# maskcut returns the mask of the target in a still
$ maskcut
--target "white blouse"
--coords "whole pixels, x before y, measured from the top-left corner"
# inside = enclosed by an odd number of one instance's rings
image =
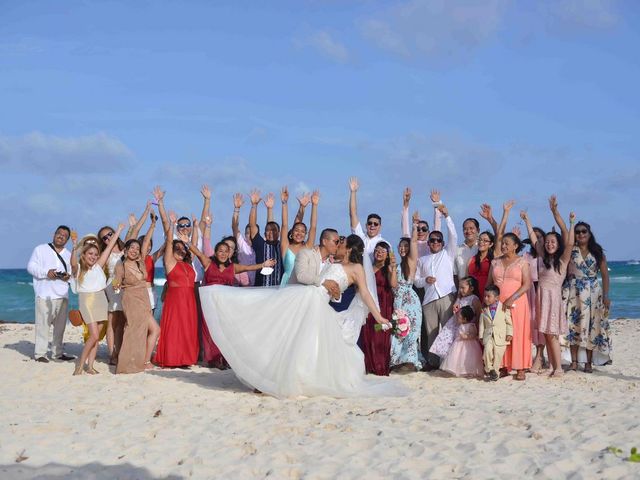
[[[96,263],[90,270],[86,272],[82,280],[82,283],[79,283],[77,278],[74,278],[71,283],[73,293],[94,293],[99,292],[105,289],[107,284],[106,276],[102,267]]]

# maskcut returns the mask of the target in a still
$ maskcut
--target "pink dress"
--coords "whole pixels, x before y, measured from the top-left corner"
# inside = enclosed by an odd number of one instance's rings
[[[446,357],[457,337],[458,329],[458,325],[455,313],[441,329],[429,350],[429,352],[437,355],[442,358]],[[473,301],[479,298],[474,295],[469,295],[469,296],[458,298],[454,304],[453,309],[456,312],[464,306],[473,306]]]
[[[532,362],[531,348],[532,344],[529,301],[526,297],[522,296],[513,303],[511,310],[511,314],[513,326],[513,339],[506,349],[503,359],[503,366],[509,370],[518,370],[531,368]],[[526,259],[519,258],[505,269],[502,259],[495,259],[492,263],[494,284],[500,288],[500,299],[503,303],[521,287],[523,275],[522,270],[527,267]]]
[[[565,307],[562,297],[562,287],[566,274],[567,268],[567,264],[561,261],[560,264],[560,272],[558,272],[552,267],[548,269],[545,266],[542,259],[540,257],[539,262],[538,306],[537,304],[538,327],[540,332],[553,335],[564,335],[568,333],[568,325],[565,311]]]
[[[538,258],[534,258],[529,252],[523,254],[523,258],[527,260],[530,268],[531,287],[527,292],[527,298],[529,302],[531,325],[531,329],[532,343],[535,345],[545,345],[546,341],[543,333],[539,331],[538,321],[538,317],[536,313],[538,303],[537,298],[538,290],[535,284],[539,281],[538,264]]]
[[[482,355],[480,344],[478,340],[476,324],[472,323],[467,323],[458,326],[457,333],[457,337],[452,346],[450,351],[441,364],[440,369],[458,376],[482,377],[484,371]]]

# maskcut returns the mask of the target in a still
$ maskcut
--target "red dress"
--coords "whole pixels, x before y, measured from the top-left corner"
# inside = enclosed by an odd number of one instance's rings
[[[208,365],[220,368],[227,368],[227,363],[222,354],[212,338],[206,322],[202,322],[203,359]],[[213,261],[204,273],[204,283],[206,286],[213,285],[219,285],[234,286],[236,282],[234,264],[228,266],[221,272],[219,266]]]
[[[480,267],[477,267],[476,264],[475,255],[469,260],[468,267],[468,275],[474,278],[478,283],[478,291],[475,293],[483,304],[484,302],[484,290],[486,286],[487,281],[489,272],[491,266],[491,262],[488,257],[488,256],[481,260]]]
[[[368,315],[366,323],[362,328],[361,335],[361,343],[365,358],[365,362],[366,372],[385,376],[389,375],[391,348],[391,335],[389,331],[375,331],[376,322],[372,315]],[[378,270],[375,274],[378,299],[381,313],[384,318],[391,319],[393,312],[394,295],[387,278],[383,273],[382,270]]]
[[[154,363],[162,367],[175,367],[197,364],[198,351],[197,313],[194,290],[195,272],[191,265],[184,262],[178,262],[167,276],[167,282],[168,286],[162,310],[160,336],[157,347]]]

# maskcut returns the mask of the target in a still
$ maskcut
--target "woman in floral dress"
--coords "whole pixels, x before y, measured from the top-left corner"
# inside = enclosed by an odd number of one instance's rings
[[[405,237],[400,240],[398,250],[401,260],[400,264],[396,267],[397,286],[394,290],[394,310],[404,310],[411,322],[411,328],[409,334],[402,339],[392,336],[391,343],[391,357],[390,362],[391,370],[406,372],[414,372],[422,369],[423,360],[419,346],[422,321],[422,311],[420,299],[413,288],[413,280],[416,272],[418,247],[417,236],[418,216],[414,213],[412,235],[411,239]]]
[[[566,311],[569,328],[569,332],[566,338],[571,350],[571,363],[570,370],[576,370],[579,359],[579,352],[586,349],[586,359],[584,371],[588,373],[592,373],[592,363],[599,365],[607,364],[611,359],[611,352],[612,346],[609,329],[608,312],[610,306],[609,293],[609,278],[607,262],[602,248],[596,241],[588,223],[578,222],[575,226],[575,238],[576,244],[572,250],[567,277],[563,286],[563,299],[566,303]],[[598,278],[598,271],[602,278],[602,285]],[[595,350],[597,357],[592,356]]]

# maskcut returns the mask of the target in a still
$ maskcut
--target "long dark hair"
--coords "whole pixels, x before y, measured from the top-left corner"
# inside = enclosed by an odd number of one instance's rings
[[[309,233],[308,232],[308,229],[305,223],[301,222],[296,222],[287,233],[287,237],[290,243],[291,241],[292,243],[292,233],[296,226],[301,225],[305,228],[305,232]],[[301,242],[304,243],[304,242],[305,241]]]
[[[487,252],[487,257],[490,263],[492,261],[494,256],[495,240],[495,235],[488,231],[483,231],[478,235],[478,239],[483,235],[487,235],[492,243],[494,244],[493,247],[489,248]],[[475,264],[477,269],[480,269],[481,265],[481,254],[479,250],[474,257]]]
[[[407,253],[403,258],[401,255],[401,261],[400,265],[402,274],[404,279],[408,281],[409,279],[410,268],[409,267],[408,259],[411,252],[411,239],[407,237],[401,237],[399,243],[399,247],[404,241],[407,245]]]
[[[507,232],[509,233],[504,234],[502,238],[504,241],[504,239],[509,238],[516,244],[516,254],[519,253],[523,249],[524,245],[518,236],[511,232]]]
[[[387,253],[387,257],[381,269],[380,269],[385,277],[388,277],[389,273],[390,257],[390,252],[391,248],[389,244],[385,241],[381,241],[376,244],[375,248],[380,248],[378,247],[385,249]]]
[[[526,245],[530,245],[530,249],[529,252],[532,258],[537,258],[538,254],[537,249],[533,244],[533,240],[529,238],[522,241],[522,243]],[[545,238],[546,234],[540,227],[533,227],[533,231],[540,234],[543,239]],[[535,240],[538,241],[538,239]]]
[[[115,236],[116,232],[112,227],[108,226],[103,226],[98,230],[97,234],[100,250],[101,252],[105,250],[107,244],[103,241],[102,237],[98,234],[103,230],[110,230]],[[122,251],[125,247],[125,246],[124,242],[119,238],[118,237],[117,244],[118,248]]]
[[[234,252],[230,259],[232,263],[239,263],[238,260],[238,247],[237,240],[232,236],[227,236],[221,239],[221,241],[225,243],[230,241],[233,242],[234,246]]]
[[[561,235],[554,231],[551,231],[544,236],[546,244],[546,238],[550,236],[555,236],[558,244],[558,248],[555,253],[551,254],[547,252],[546,247],[544,247],[544,251],[543,262],[547,269],[554,268],[556,272],[560,273],[560,266],[561,264],[560,259],[564,251],[564,244]]]
[[[581,226],[585,227],[589,233],[589,238],[588,242],[587,247],[589,251],[594,257],[599,268],[600,263],[604,257],[604,250],[598,242],[597,242],[589,224],[585,222],[581,221],[575,225],[574,230]]]
[[[348,259],[351,263],[363,264],[364,241],[357,235],[352,234],[346,238],[346,248],[351,250]]]
[[[185,254],[183,258],[183,261],[187,263],[191,263],[192,259],[191,254],[189,249],[182,240],[176,239],[174,239],[172,243],[173,249],[175,252],[175,248],[178,244],[182,245],[185,251]]]
[[[231,265],[232,261],[229,257],[226,262],[223,263],[218,260],[216,256],[217,252],[220,247],[224,247],[228,249],[228,246],[224,240],[222,240],[217,243],[216,244],[214,248],[214,254],[210,257],[211,261],[215,263],[219,268],[221,264],[222,265],[226,267],[230,265]]]
[[[129,249],[129,248],[132,244],[137,243],[140,249],[140,255],[142,259],[144,259],[144,255],[142,251],[142,246],[141,242],[137,239],[130,239],[124,244],[123,254],[121,257],[121,261],[124,263],[126,259],[126,255],[124,252]]]

